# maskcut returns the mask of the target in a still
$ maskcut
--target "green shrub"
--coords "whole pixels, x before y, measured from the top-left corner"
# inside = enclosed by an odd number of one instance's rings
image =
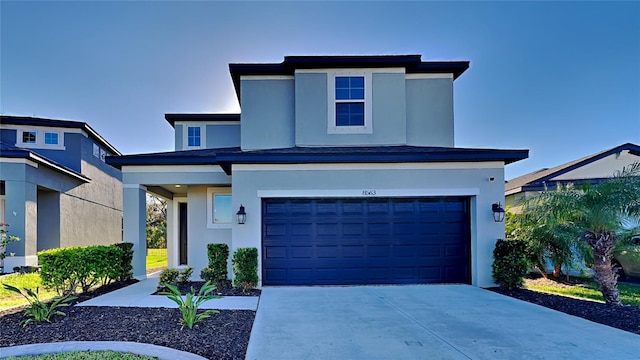
[[[258,275],[257,271],[258,261],[258,253],[257,248],[238,248],[234,253],[232,260],[232,265],[235,276],[233,283],[235,287],[241,288],[245,291],[255,287],[258,282]]]
[[[194,269],[191,267],[187,267],[183,269],[179,272],[179,274],[177,280],[178,283],[184,283],[188,282],[192,274]]]
[[[77,292],[79,286],[84,293],[93,286],[99,284],[104,285],[119,278],[123,273],[122,257],[122,250],[118,247],[113,245],[107,246],[101,246],[73,247],[47,250],[38,253],[38,261],[41,266],[40,274],[44,285],[49,288],[53,288],[59,293],[66,295],[72,294]]]
[[[167,290],[167,284],[176,285],[179,283],[184,283],[188,282],[193,272],[193,268],[188,267],[181,270],[177,269],[173,269],[169,268],[162,271],[159,276],[159,281],[157,289],[158,291],[162,291]]]
[[[24,311],[24,319],[19,323],[24,327],[33,322],[49,322],[54,315],[59,315],[63,316],[67,315],[58,309],[60,307],[69,306],[69,302],[77,298],[75,297],[61,297],[59,296],[54,298],[50,305],[41,301],[38,296],[38,287],[35,292],[30,289],[26,288],[24,290],[26,294],[16,287],[7,284],[3,284],[4,288],[9,291],[22,295],[29,303],[29,305]]]
[[[525,276],[528,270],[528,264],[526,256],[527,242],[520,240],[505,240],[499,239],[496,243],[495,248],[493,252],[494,260],[492,267],[492,275],[494,280],[500,287],[510,289],[521,287]]]
[[[216,288],[208,282],[201,287],[196,297],[195,289],[191,286],[191,291],[187,293],[184,299],[177,287],[171,284],[167,284],[168,291],[161,292],[160,295],[166,295],[168,298],[176,303],[181,312],[181,317],[180,322],[183,326],[187,326],[189,329],[193,328],[193,325],[207,318],[212,314],[220,313],[219,311],[210,309],[200,313],[198,313],[198,309],[201,304],[212,299],[221,298],[220,296],[210,295],[210,293]]]
[[[219,288],[223,287],[227,282],[228,273],[227,268],[229,252],[229,248],[227,244],[207,244],[207,251],[209,262],[208,267],[203,268],[199,276],[205,281],[209,281],[214,284]]]
[[[167,268],[160,273],[159,276],[158,290],[166,289],[165,288],[168,283],[169,284],[177,284],[177,280],[180,273],[178,269],[173,269]]]
[[[123,252],[120,259],[121,272],[117,279],[119,281],[125,281],[133,279],[133,268],[132,264],[133,258],[133,249],[134,243],[129,243],[124,242],[113,244],[117,247]]]

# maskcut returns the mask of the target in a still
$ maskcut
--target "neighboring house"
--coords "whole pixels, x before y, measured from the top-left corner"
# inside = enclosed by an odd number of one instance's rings
[[[195,275],[207,264],[206,243],[227,243],[232,251],[242,247],[258,247],[260,285],[289,285],[423,283],[466,283],[481,286],[493,286],[491,275],[492,253],[496,239],[504,237],[504,224],[493,221],[492,203],[503,202],[504,165],[528,157],[528,150],[471,149],[454,147],[453,83],[468,67],[469,62],[422,62],[420,55],[400,56],[291,56],[276,64],[230,64],[230,72],[241,107],[241,114],[168,114],[164,117],[175,128],[175,152],[108,157],[106,162],[122,168],[124,195],[124,240],[135,244],[134,275],[145,275],[145,192],[152,192],[168,199],[168,250],[170,267],[186,265],[196,268]],[[246,211],[246,223],[239,225],[235,214],[242,209]]]
[[[512,179],[505,183],[506,206],[511,206],[516,212],[521,203],[531,195],[538,193],[546,189],[553,190],[560,184],[565,185],[571,183],[578,187],[584,184],[596,185],[612,177],[614,173],[640,160],[640,146],[632,143],[627,143],[622,145],[609,149],[551,168],[546,168]]]
[[[0,120],[0,222],[9,223],[8,232],[22,239],[18,242],[12,243],[8,246],[6,259],[4,270],[9,273],[16,266],[37,264],[37,252],[46,249],[81,245],[108,244],[122,241],[122,186],[120,170],[105,163],[105,156],[121,154],[88,125],[82,122],[1,115]]]

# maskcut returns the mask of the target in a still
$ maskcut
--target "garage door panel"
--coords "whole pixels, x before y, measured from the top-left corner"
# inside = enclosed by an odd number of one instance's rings
[[[365,233],[365,224],[361,223],[343,223],[342,226],[342,234],[347,236],[351,235],[360,236]]]
[[[360,215],[364,214],[364,205],[362,201],[342,201],[341,204],[342,214],[345,215]]]
[[[367,246],[367,253],[368,257],[377,258],[387,258],[392,256],[392,250],[391,252],[392,246],[390,245],[386,245],[382,244],[384,245],[371,245]]]
[[[438,243],[433,245],[423,245],[419,247],[418,254],[419,257],[433,258],[434,257],[441,257],[442,255],[441,251],[441,247]]]
[[[315,257],[315,250],[313,246],[292,246],[291,249],[291,258],[298,259],[310,259]]]
[[[287,247],[285,246],[268,246],[264,247],[264,254],[263,256],[268,259],[275,259],[279,258],[282,259],[286,259],[287,257]]]
[[[374,236],[380,235],[385,236],[387,236],[391,234],[391,224],[387,223],[368,223],[367,228],[367,235]]]
[[[324,245],[322,246],[317,246],[316,251],[317,249],[317,257],[320,258],[327,258],[329,259],[338,257],[340,252],[339,251],[339,246],[337,245]]]
[[[463,198],[423,198],[419,199],[263,199],[263,285],[324,285],[361,284],[470,282],[470,250],[468,200]]]

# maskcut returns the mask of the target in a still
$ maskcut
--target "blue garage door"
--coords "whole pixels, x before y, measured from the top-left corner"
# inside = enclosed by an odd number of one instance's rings
[[[470,283],[470,227],[467,198],[420,198],[416,199],[395,198],[391,199],[263,199],[262,211],[263,221],[262,239],[263,285],[325,285],[443,283]]]

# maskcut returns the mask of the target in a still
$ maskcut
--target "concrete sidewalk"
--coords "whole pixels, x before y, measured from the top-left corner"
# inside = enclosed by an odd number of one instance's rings
[[[150,295],[155,291],[158,284],[158,273],[150,275],[137,283],[78,304],[75,306],[108,306],[131,307],[154,307],[177,308],[177,304],[172,301],[165,296],[161,295]],[[203,303],[199,308],[206,309],[229,310],[256,310],[258,303],[258,297],[244,296],[229,296],[219,299],[214,299]]]
[[[263,289],[246,356],[246,360],[269,359],[520,359],[640,359],[640,336],[468,285],[423,285],[415,286],[307,287],[268,287]]]

